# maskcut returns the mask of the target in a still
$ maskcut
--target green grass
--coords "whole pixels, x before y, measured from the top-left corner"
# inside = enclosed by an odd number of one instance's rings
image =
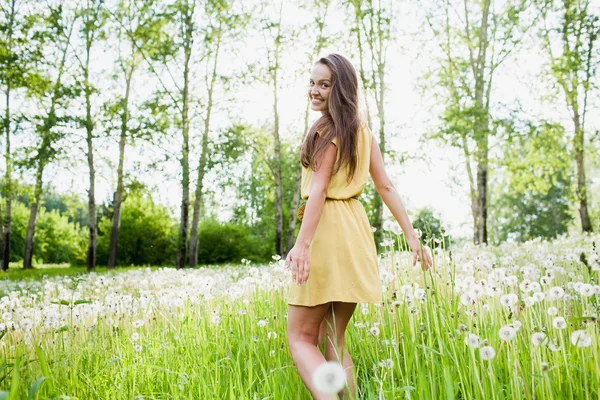
[[[388,282],[387,303],[381,306],[358,307],[348,329],[347,342],[357,368],[360,399],[600,399],[600,370],[598,325],[591,316],[598,311],[598,295],[590,297],[575,296],[570,302],[548,299],[527,307],[523,303],[511,312],[501,305],[498,297],[485,297],[472,306],[464,306],[454,291],[455,284],[466,276],[463,270],[473,262],[475,276],[481,275],[486,258],[500,257],[509,249],[469,249],[457,263],[447,263],[446,255],[437,255],[435,271],[426,273],[409,267],[409,255],[392,253],[383,261],[393,272],[394,278]],[[169,307],[157,301],[113,316],[101,314],[96,323],[70,315],[70,322],[50,330],[34,327],[29,338],[18,331],[5,334],[0,341],[0,349],[4,365],[0,372],[0,388],[19,398],[27,398],[31,389],[33,398],[55,398],[60,395],[84,399],[309,399],[288,352],[286,341],[286,290],[284,284],[247,292],[247,302],[224,292],[185,301],[178,306]],[[152,271],[139,270],[130,278],[129,271],[116,272],[126,280],[118,294],[130,284],[133,298],[161,292],[152,299],[166,299],[188,289],[188,280],[203,276],[199,271],[190,271],[175,285],[162,284],[160,279],[148,287],[141,279],[180,273],[174,270]],[[568,244],[554,243],[512,249],[522,254],[517,265],[541,264],[545,258],[535,259],[540,252],[548,256],[569,253]],[[557,276],[551,286],[558,285],[573,293],[567,286],[569,281],[597,282],[597,274],[571,260],[557,260],[567,271],[566,276]],[[393,303],[393,290],[415,282],[427,291],[423,301]],[[81,293],[80,300],[99,299],[107,305],[114,281],[95,292],[94,285],[70,286],[71,291]],[[478,335],[496,350],[493,360],[482,360],[478,350],[464,344],[467,332]],[[224,267],[211,272],[216,286],[237,271],[241,274],[231,282],[239,282],[252,274],[247,267]],[[558,351],[532,345],[531,334],[542,330],[561,347]],[[502,342],[497,334],[500,327],[518,320],[523,324],[513,341]],[[591,347],[579,348],[570,344],[570,333],[583,328],[593,339]],[[570,324],[565,330],[555,330],[547,310],[554,305]],[[256,277],[275,282],[283,275],[277,267],[259,269]],[[91,305],[66,302],[62,307],[70,313]],[[517,290],[503,288],[503,292],[521,292]],[[590,244],[578,242],[574,248]],[[221,322],[212,321],[217,314]],[[267,326],[258,326],[261,319]]]

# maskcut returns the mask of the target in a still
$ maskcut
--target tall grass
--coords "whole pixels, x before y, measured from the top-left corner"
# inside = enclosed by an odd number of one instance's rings
[[[11,294],[0,299],[0,316],[5,327],[1,343],[0,389],[13,398],[144,399],[309,399],[291,359],[285,342],[288,273],[278,261],[258,268],[238,267],[184,271],[161,269],[67,278],[44,278],[39,285],[12,286],[3,290]],[[384,302],[380,305],[359,305],[347,331],[347,343],[358,371],[359,399],[599,399],[600,393],[597,274],[591,238],[585,237],[548,243],[540,242],[494,248],[467,247],[453,252],[442,251],[435,255],[435,268],[427,272],[412,267],[409,253],[389,251],[381,262]],[[539,301],[531,300],[533,293],[521,288],[524,283],[533,282],[552,274],[550,282],[540,287],[546,298]],[[548,310],[555,306],[568,323],[566,329],[555,329]],[[583,329],[593,342],[582,348],[571,341],[572,332]],[[501,341],[498,329],[512,323],[517,332],[513,340]],[[501,305],[501,294],[516,293],[520,300],[512,306]],[[552,300],[548,294],[551,287],[563,287],[567,298]],[[496,355],[488,361],[482,358],[482,346],[491,346]],[[535,332],[545,332],[547,337],[538,347],[532,338]],[[465,342],[469,334],[479,337],[479,347],[471,347]],[[577,292],[587,282],[595,292],[591,297]],[[577,255],[586,251],[592,267],[584,266]],[[502,283],[502,277],[514,275],[518,278],[517,284]]]

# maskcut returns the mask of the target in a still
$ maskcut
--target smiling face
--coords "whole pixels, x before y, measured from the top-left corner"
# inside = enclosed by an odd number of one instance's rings
[[[311,102],[311,109],[314,111],[320,111],[323,115],[328,111],[328,100],[330,95],[332,74],[330,68],[324,64],[318,62],[313,68],[309,83],[308,92]]]

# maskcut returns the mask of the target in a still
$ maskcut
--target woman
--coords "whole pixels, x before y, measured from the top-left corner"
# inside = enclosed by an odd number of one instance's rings
[[[431,256],[427,250],[421,253],[420,244],[398,193],[386,173],[378,144],[360,117],[358,76],[352,64],[341,55],[332,54],[317,61],[311,73],[308,95],[311,101],[311,110],[322,112],[322,117],[315,122],[306,136],[301,151],[301,161],[303,166],[301,195],[306,201],[304,209],[299,211],[299,218],[303,212],[301,228],[295,244],[286,257],[286,266],[291,267],[293,283],[289,293],[288,328],[288,343],[292,357],[303,381],[315,399],[332,398],[314,388],[312,372],[325,361],[339,361],[345,369],[348,392],[339,392],[341,396],[357,396],[353,362],[344,344],[344,333],[357,303],[380,303],[382,297],[376,250],[365,209],[357,198],[365,187],[370,173],[378,192],[402,228],[414,254],[413,265],[421,258],[425,269],[432,265]],[[327,337],[324,357],[316,346]]]

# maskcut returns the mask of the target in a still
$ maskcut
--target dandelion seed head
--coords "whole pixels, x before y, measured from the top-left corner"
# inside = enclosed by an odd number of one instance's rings
[[[532,336],[532,342],[534,346],[539,346],[546,345],[548,341],[547,335],[545,333],[541,332],[534,332]]]
[[[479,349],[480,356],[482,360],[490,360],[494,358],[496,354],[495,350],[493,347],[489,346],[484,346]]]
[[[571,334],[570,338],[573,345],[578,347],[581,348],[589,347],[592,343],[592,337],[584,330],[576,330]]]
[[[555,317],[552,322],[553,327],[556,329],[561,329],[559,330],[565,329],[567,328],[567,324],[564,318],[565,317],[560,316],[559,317]]]
[[[502,327],[499,331],[499,335],[500,339],[505,341],[509,341],[515,338],[516,334],[516,330],[512,327],[509,325],[507,325]]]
[[[317,390],[322,393],[334,394],[340,392],[344,387],[346,383],[346,375],[343,367],[340,363],[332,361],[324,362],[316,368],[313,374],[313,382]]]

